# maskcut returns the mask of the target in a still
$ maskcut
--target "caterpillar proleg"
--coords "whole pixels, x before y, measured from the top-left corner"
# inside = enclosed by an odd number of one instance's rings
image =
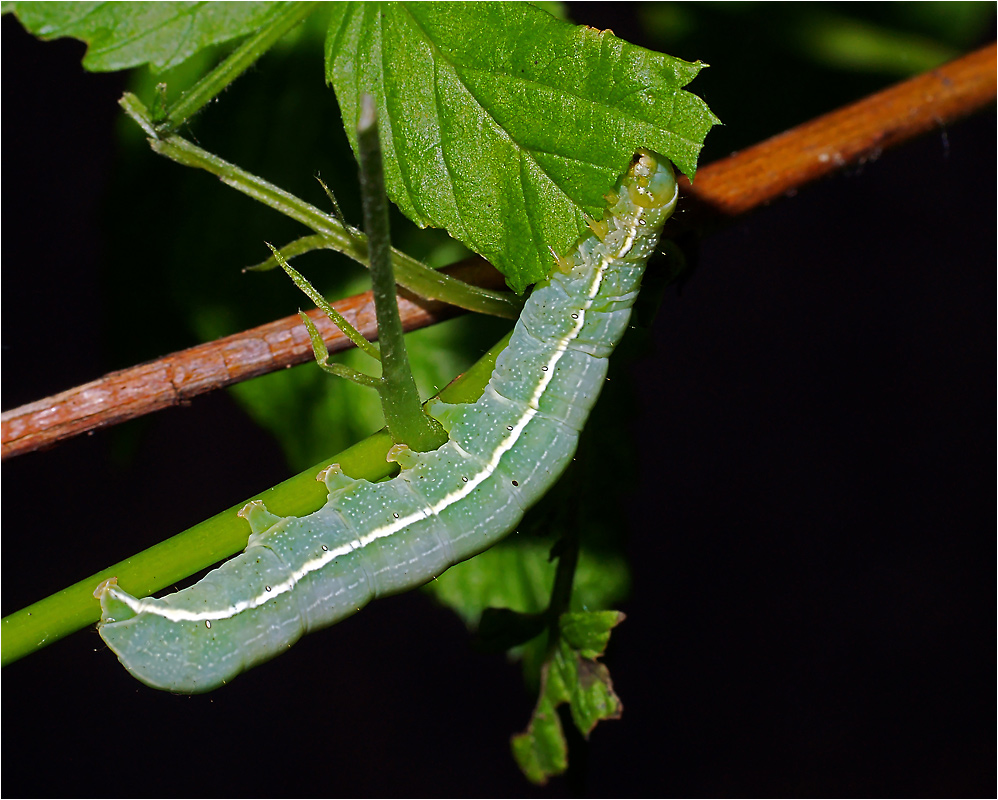
[[[581,429],[606,377],[607,359],[625,331],[645,266],[677,201],[678,189],[669,161],[644,149],[638,153],[609,200],[608,214],[531,294],[480,400],[469,404],[434,403],[429,411],[446,429],[449,441],[433,452],[418,453],[397,445],[388,456],[402,467],[399,476],[379,484],[348,478],[335,463],[318,475],[330,492],[325,506],[306,517],[277,518],[256,501],[240,511],[252,528],[247,549],[188,588],[161,599],[133,597],[108,580],[94,591],[103,606],[99,634],[131,673],[152,687],[190,693],[215,689],[243,671],[282,652],[304,634],[340,621],[374,599],[421,585],[453,565],[488,548],[512,531],[525,513],[557,480],[574,454]]]

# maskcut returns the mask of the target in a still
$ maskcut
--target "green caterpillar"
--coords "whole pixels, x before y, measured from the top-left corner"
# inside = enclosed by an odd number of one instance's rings
[[[303,518],[274,516],[258,501],[241,510],[253,530],[246,550],[189,588],[160,599],[137,599],[118,588],[113,578],[94,591],[103,606],[99,633],[131,673],[150,686],[177,692],[204,692],[218,687],[245,670],[284,651],[306,633],[333,624],[376,598],[419,586],[459,562],[489,548],[513,530],[525,513],[558,479],[575,453],[579,434],[605,380],[609,356],[626,329],[645,266],[675,205],[679,192],[670,163],[661,156],[642,149],[610,198],[608,214],[570,256],[560,259],[552,276],[535,287],[479,401],[455,406],[436,401],[428,410],[446,429],[449,440],[436,451],[419,453],[397,444],[388,456],[402,467],[399,476],[379,484],[348,478],[335,463],[319,474],[330,492],[323,508]]]

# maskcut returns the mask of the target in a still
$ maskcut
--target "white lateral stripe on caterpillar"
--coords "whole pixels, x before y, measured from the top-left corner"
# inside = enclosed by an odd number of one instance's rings
[[[146,600],[138,600],[115,588],[110,591],[137,614],[146,612],[158,615],[172,621],[212,621],[229,618],[270,601],[276,596],[292,590],[299,581],[312,572],[322,568],[339,556],[361,549],[372,542],[393,534],[431,515],[437,515],[452,504],[463,499],[494,472],[503,454],[513,446],[537,411],[537,402],[554,375],[554,368],[584,325],[585,313],[591,307],[609,263],[608,258],[603,258],[594,276],[588,296],[588,303],[579,314],[570,334],[558,342],[532,398],[523,415],[514,426],[514,431],[502,440],[486,467],[426,513],[415,514],[373,531],[358,539],[307,563],[288,580],[272,587],[271,591],[227,608],[194,613],[182,609],[167,607]],[[618,256],[624,256],[631,250],[637,232],[631,231]]]
[[[509,435],[504,438],[485,468],[426,512],[397,520],[335,550],[326,551],[323,555],[306,563],[284,583],[272,586],[270,590],[249,600],[221,609],[197,612],[165,606],[149,599],[136,599],[113,586],[108,590],[135,613],[150,613],[172,621],[214,621],[226,619],[269,602],[276,596],[294,589],[298,582],[311,573],[322,568],[338,557],[363,548],[372,542],[391,535],[432,515],[438,515],[449,506],[467,497],[476,487],[493,474],[502,457],[517,441],[529,422],[537,412],[537,402],[554,375],[554,370],[571,341],[576,338],[584,325],[585,315],[598,291],[609,262],[605,257],[595,274],[586,307],[579,314],[570,336],[565,336],[558,342],[529,404]],[[619,255],[623,257],[629,252],[636,235],[632,231]]]
[[[400,462],[402,473],[390,481],[374,484],[345,477],[335,464],[320,474],[330,491],[325,507],[303,518],[278,518],[256,501],[242,510],[254,531],[246,550],[191,587],[162,599],[136,599],[108,580],[95,591],[102,603],[101,635],[130,671],[148,684],[177,691],[207,691],[254,664],[276,655],[307,631],[334,623],[375,597],[419,585],[455,563],[489,547],[514,528],[524,512],[558,477],[574,453],[578,432],[606,374],[605,357],[623,333],[644,266],[677,199],[678,189],[667,161],[644,151],[613,195],[607,221],[598,225],[604,239],[586,238],[571,257],[559,260],[564,270],[536,286],[482,398],[471,405],[436,404],[432,412],[449,432],[449,442],[429,454],[394,448],[389,458]]]

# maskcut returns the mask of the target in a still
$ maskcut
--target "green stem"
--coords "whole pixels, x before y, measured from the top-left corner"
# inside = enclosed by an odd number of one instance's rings
[[[552,644],[557,640],[559,620],[562,614],[570,610],[573,586],[581,547],[581,527],[579,523],[577,507],[571,505],[564,507],[561,527],[565,532],[556,546],[554,553],[559,558],[548,607],[545,613],[552,632],[550,639]],[[581,496],[586,490],[579,470],[570,467],[564,478],[564,484],[572,489],[566,496]],[[591,437],[582,432],[576,460],[582,457]]]
[[[385,190],[381,150],[373,98],[365,94],[362,100],[358,132],[361,194],[365,229],[367,233],[370,268],[382,361],[382,385],[378,388],[386,424],[394,440],[407,445],[415,451],[428,451],[438,448],[447,438],[441,426],[423,412],[404,342],[404,334],[398,310],[395,279],[392,267],[387,195]]]
[[[152,594],[235,554],[246,546],[249,530],[245,520],[236,515],[246,503],[240,503],[192,528],[0,620],[0,664],[5,666],[98,620],[101,609],[92,592],[101,581],[114,576],[132,593],[141,596]],[[392,443],[390,436],[382,431],[267,491],[250,498],[263,500],[275,514],[301,516],[313,512],[325,503],[327,492],[324,485],[315,479],[316,474],[331,463],[340,463],[347,475],[374,481],[388,476],[395,465],[385,460]],[[507,336],[463,375],[443,390],[439,397],[450,403],[472,402],[480,396],[490,376],[496,358],[509,341]]]
[[[579,525],[571,526],[562,541],[554,583],[547,613],[552,623],[552,627],[556,626],[561,615],[569,610],[575,574],[578,562],[580,547],[579,536],[577,532]]]
[[[154,151],[183,165],[203,169],[215,175],[224,183],[312,229],[327,239],[326,247],[336,250],[366,266],[368,262],[367,241],[365,235],[288,192],[204,150],[176,135],[160,139],[151,134],[150,145]],[[420,297],[439,300],[472,311],[513,319],[518,316],[523,301],[511,292],[498,292],[476,287],[432,269],[421,262],[393,248],[391,252],[396,282]],[[126,94],[121,101],[122,108],[149,134],[152,130],[145,108],[134,95]]]
[[[282,6],[270,22],[248,38],[220,64],[200,80],[167,109],[161,122],[157,120],[156,130],[159,135],[172,133],[220,93],[281,38],[311,14],[319,4],[315,2],[294,2]]]

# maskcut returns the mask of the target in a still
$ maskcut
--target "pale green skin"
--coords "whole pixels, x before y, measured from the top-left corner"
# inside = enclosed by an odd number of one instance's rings
[[[335,465],[323,473],[330,494],[323,508],[303,518],[271,516],[258,502],[242,510],[253,530],[246,550],[191,587],[161,599],[136,600],[110,581],[97,588],[103,611],[99,633],[131,673],[150,686],[177,692],[204,692],[218,687],[245,670],[282,652],[306,633],[330,625],[355,612],[373,598],[398,593],[425,583],[451,566],[492,546],[515,528],[527,508],[543,496],[563,472],[575,452],[579,434],[605,380],[609,356],[626,329],[645,265],[677,200],[676,182],[668,160],[645,151],[621,180],[616,203],[608,211],[609,235],[587,237],[547,280],[535,286],[481,398],[473,404],[448,405],[437,401],[429,411],[448,431],[449,441],[435,451],[422,453],[396,448],[392,456],[403,468],[396,478],[379,484],[345,477]]]

